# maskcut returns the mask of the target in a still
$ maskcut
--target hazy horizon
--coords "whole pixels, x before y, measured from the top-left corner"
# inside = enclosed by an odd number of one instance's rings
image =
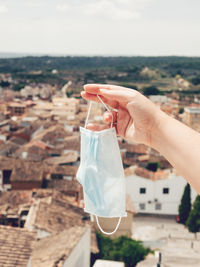
[[[82,54],[67,54],[49,53],[34,53],[28,52],[30,53],[20,52],[1,52],[0,50],[0,58],[6,58],[25,57],[30,57],[28,56],[35,57],[42,57],[46,56],[51,57],[89,57],[156,57],[178,57],[195,58],[199,58],[200,56],[196,56],[180,55],[141,55],[114,55],[110,54],[100,55],[96,54],[92,55]]]

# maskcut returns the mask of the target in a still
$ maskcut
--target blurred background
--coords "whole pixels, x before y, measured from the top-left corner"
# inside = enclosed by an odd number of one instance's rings
[[[119,137],[118,140],[123,163],[127,190],[126,202],[127,218],[123,218],[118,231],[110,238],[99,233],[94,217],[84,212],[84,199],[81,185],[76,181],[76,174],[80,161],[80,141],[79,126],[84,126],[89,104],[81,98],[80,93],[85,83],[104,83],[120,85],[140,91],[164,111],[197,131],[200,131],[200,2],[196,0],[159,0],[68,0],[64,1],[24,0],[0,0],[0,237],[0,266],[53,267],[57,266],[78,267],[144,267],[162,266],[169,267],[200,266],[199,248],[200,233],[200,198],[163,156],[151,148],[141,144],[131,143]],[[103,123],[104,106],[93,103],[90,120]],[[113,231],[118,220],[100,218],[100,223],[105,231]]]

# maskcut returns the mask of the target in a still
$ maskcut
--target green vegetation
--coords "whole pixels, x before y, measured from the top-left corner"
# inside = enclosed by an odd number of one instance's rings
[[[160,162],[149,162],[146,167],[148,170],[155,172],[159,169],[161,168]]]
[[[13,85],[13,90],[15,91],[19,91],[26,86],[26,83],[18,83]]]
[[[1,81],[0,83],[0,87],[1,87],[5,88],[10,86],[10,83],[6,81]]]
[[[195,232],[200,232],[200,196],[199,194],[196,198],[194,204],[193,202],[193,206],[188,218],[186,222],[186,226],[187,226],[190,232],[197,233]]]
[[[158,88],[154,86],[150,86],[148,87],[144,87],[142,91],[144,95],[148,96],[151,95],[159,95],[160,93],[160,92]]]
[[[199,85],[200,83],[200,76],[195,76],[197,77],[192,78],[190,81],[195,85]]]
[[[179,114],[183,114],[184,113],[184,109],[185,108],[181,107],[179,109]]]
[[[148,67],[154,70],[158,69],[162,71],[162,75],[169,75],[174,77],[178,74],[185,75],[195,75],[199,72],[200,66],[200,57],[136,57],[75,57],[71,56],[61,57],[55,57],[45,56],[41,57],[32,57],[10,58],[0,58],[0,73],[9,73],[21,71],[23,72],[26,71],[28,72],[32,70],[50,70],[55,69],[59,70],[84,69],[99,69],[112,68],[116,70],[116,71],[134,73],[139,73],[144,67]]]
[[[12,89],[18,91],[22,88],[22,84],[39,83],[47,83],[61,88],[67,81],[72,81],[71,89],[73,93],[79,93],[84,83],[111,83],[143,91],[145,95],[171,93],[175,90],[180,95],[184,97],[192,96],[200,93],[200,57],[113,57],[75,57],[71,56],[61,57],[52,57],[48,56],[36,57],[30,57],[12,58],[0,58],[0,74],[10,74],[15,83],[8,85],[5,78],[0,79],[0,86],[5,88],[8,86]],[[176,82],[177,75],[190,82],[186,91],[179,91],[180,87]]]
[[[97,238],[99,250],[98,258],[101,259],[109,260],[120,261],[124,262],[126,267],[132,267],[136,266],[137,263],[145,259],[146,255],[152,251],[148,248],[146,248],[143,246],[141,241],[137,241],[130,238],[126,236],[123,236],[116,238],[113,239],[106,237],[99,233],[97,233]]]
[[[186,224],[186,222],[189,216],[191,209],[191,191],[190,186],[191,185],[187,184],[184,189],[183,195],[181,201],[180,205],[179,206],[179,217],[180,223],[185,224]]]

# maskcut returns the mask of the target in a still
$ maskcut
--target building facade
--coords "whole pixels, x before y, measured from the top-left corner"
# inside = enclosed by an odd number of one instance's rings
[[[186,182],[184,178],[171,173],[168,178],[156,180],[153,180],[141,177],[134,174],[126,177],[126,188],[127,192],[130,196],[133,202],[136,212],[142,213],[153,214],[174,215],[178,215],[178,209],[184,189]],[[196,198],[197,193],[191,188],[191,195],[192,201]]]
[[[200,108],[191,107],[187,107],[183,110],[185,111],[185,115],[184,122],[190,127],[191,127],[196,130],[200,130]]]

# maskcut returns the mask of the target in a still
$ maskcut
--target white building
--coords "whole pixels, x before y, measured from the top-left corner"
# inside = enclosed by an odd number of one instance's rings
[[[95,267],[123,267],[125,266],[123,262],[112,261],[106,260],[96,260],[94,265],[92,266]]]
[[[169,173],[166,178],[163,178],[155,180],[155,176],[151,178],[146,178],[136,175],[135,173],[131,174],[129,173],[126,177],[126,189],[132,200],[137,213],[138,212],[152,214],[178,215],[178,209],[184,189],[185,185],[186,185],[186,181],[183,177],[179,176],[174,173]],[[197,194],[191,187],[191,196],[193,202]]]

